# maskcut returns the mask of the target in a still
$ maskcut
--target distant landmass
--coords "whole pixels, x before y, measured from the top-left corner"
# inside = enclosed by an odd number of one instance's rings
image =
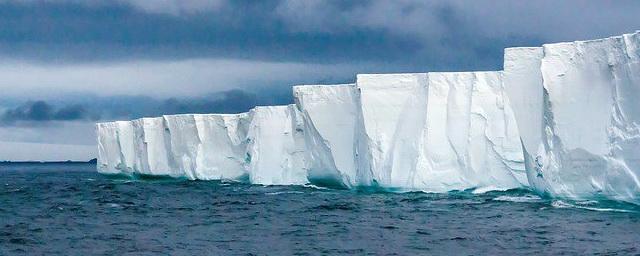
[[[65,161],[0,161],[0,165],[17,164],[96,164],[98,159],[94,158],[88,161],[73,161],[69,160]]]

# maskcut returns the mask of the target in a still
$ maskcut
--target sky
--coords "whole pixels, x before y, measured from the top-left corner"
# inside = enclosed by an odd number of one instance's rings
[[[441,0],[429,1],[407,0],[336,1],[298,0],[261,1],[225,0],[0,0],[0,160],[87,160],[96,156],[94,122],[183,113],[239,113],[258,105],[289,104],[292,100],[290,91],[292,85],[347,83],[353,82],[357,73],[380,73],[491,70],[502,70],[503,47],[538,46],[545,43],[601,38],[640,30],[640,1],[631,0],[603,1],[581,1]]]

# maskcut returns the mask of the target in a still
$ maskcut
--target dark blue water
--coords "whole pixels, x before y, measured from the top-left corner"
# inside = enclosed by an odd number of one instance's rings
[[[580,255],[590,254],[623,255],[640,253],[640,207],[610,202],[571,202],[542,199],[526,191],[495,192],[478,195],[462,192],[444,194],[367,192],[324,189],[294,186],[275,186],[269,187],[232,183],[162,179],[133,180],[123,177],[110,177],[95,173],[93,164],[58,165],[0,165],[0,255],[28,254],[33,255],[84,255],[91,254],[120,255],[248,255],[386,254],[393,255],[434,254],[459,255],[559,254]]]

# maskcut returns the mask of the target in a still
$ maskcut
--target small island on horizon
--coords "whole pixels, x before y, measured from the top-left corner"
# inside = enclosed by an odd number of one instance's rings
[[[24,164],[96,164],[98,159],[94,158],[87,161],[74,161],[70,160],[62,161],[7,161],[9,160],[0,161],[0,165]]]

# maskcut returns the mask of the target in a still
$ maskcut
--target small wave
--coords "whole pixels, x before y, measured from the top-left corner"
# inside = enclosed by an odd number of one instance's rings
[[[598,204],[598,201],[592,200],[587,200],[585,201],[579,201],[575,202],[575,204],[580,205],[594,205]]]
[[[19,188],[17,188],[9,190],[6,192],[13,193],[22,191],[23,188],[21,187]]]
[[[328,190],[331,188],[323,187],[311,184],[305,184],[303,185],[302,186],[302,187],[309,188],[324,190]]]
[[[480,187],[473,189],[472,193],[475,194],[481,194],[494,191],[506,191],[510,189],[507,189],[494,186],[483,186],[485,187]]]
[[[508,196],[504,195],[491,199],[495,201],[514,202],[519,202],[517,203],[526,202],[542,202],[543,200],[541,197],[533,195],[515,196]]]
[[[552,207],[557,208],[571,208],[587,210],[603,212],[617,212],[632,213],[637,211],[635,211],[622,209],[610,208],[606,208],[590,207],[573,204],[560,200],[554,200],[551,204]]]
[[[264,194],[268,195],[272,195],[289,194],[301,194],[305,192],[297,191],[279,191],[277,192],[269,192]]]
[[[321,210],[334,211],[339,210],[350,211],[354,211],[358,210],[358,206],[348,202],[336,202],[338,203],[333,203],[320,205],[312,208],[310,209],[317,210]]]

